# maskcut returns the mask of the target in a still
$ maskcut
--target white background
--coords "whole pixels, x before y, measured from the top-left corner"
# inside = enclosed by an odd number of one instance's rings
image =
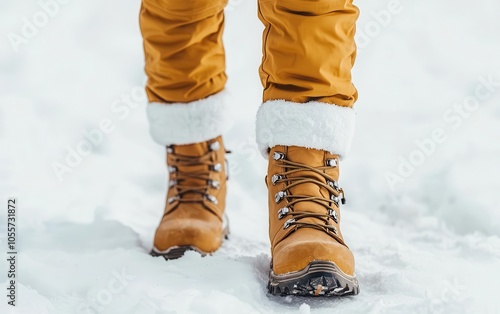
[[[395,6],[388,1],[357,1],[362,13],[358,26],[359,34],[365,34],[353,78],[361,96],[357,104],[357,129],[350,157],[343,164],[341,184],[347,192],[348,204],[343,209],[342,230],[356,257],[361,293],[355,297],[336,299],[283,298],[266,295],[269,256],[264,159],[258,154],[254,140],[254,116],[262,98],[257,69],[261,58],[261,31],[255,0],[232,1],[227,9],[225,39],[230,80],[227,89],[234,95],[235,125],[225,137],[233,170],[227,207],[232,231],[230,240],[212,257],[202,258],[191,252],[181,259],[169,262],[148,256],[154,231],[163,211],[166,176],[164,149],[149,139],[144,100],[134,104],[127,115],[112,112],[112,103],[144,85],[142,42],[138,25],[139,1],[69,1],[15,52],[8,33],[20,34],[24,23],[42,10],[37,1],[1,1],[0,7],[0,195],[19,197],[18,305],[13,313],[305,313],[495,313],[499,311],[500,219],[500,141],[500,82],[499,1],[492,0],[464,1],[402,0]],[[54,163],[65,163],[68,147],[74,148],[85,139],[83,132],[97,128],[102,119],[112,119],[114,130],[59,181],[52,167]],[[427,140],[438,127],[447,135],[445,143],[440,143],[392,189],[385,178],[389,171],[397,175],[401,160],[423,155],[415,141]],[[443,118],[451,110],[474,98],[476,87],[489,78],[498,83],[489,96],[455,124]],[[1,308],[5,308],[6,264],[3,256],[0,263]],[[5,253],[6,201],[2,197],[1,246]],[[396,7],[389,20],[381,21],[378,12]],[[115,279],[123,271],[126,275],[121,283]]]

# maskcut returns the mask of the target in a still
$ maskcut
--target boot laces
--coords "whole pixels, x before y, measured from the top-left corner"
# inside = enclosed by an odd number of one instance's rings
[[[325,232],[337,239],[339,242],[343,243],[342,239],[338,236],[338,230],[332,222],[339,223],[339,212],[340,203],[345,204],[344,191],[333,178],[324,172],[325,171],[337,166],[337,159],[327,159],[324,166],[315,167],[305,164],[291,161],[286,159],[284,153],[276,152],[273,157],[276,160],[281,160],[281,164],[277,165],[283,168],[283,172],[274,174],[271,179],[273,185],[280,183],[285,183],[285,187],[275,195],[275,202],[279,204],[282,200],[286,200],[286,206],[281,208],[278,212],[278,218],[281,220],[288,216],[292,217],[284,222],[283,228],[287,229],[292,226],[296,226],[296,228],[314,228]],[[292,188],[305,183],[312,183],[329,191],[330,197],[305,195],[293,195],[287,192]],[[324,207],[325,211],[322,213],[318,212],[293,210],[294,205],[301,202],[313,202]],[[305,171],[312,172],[324,178],[324,182],[316,177],[304,175],[296,176],[288,176]],[[313,223],[302,220],[305,218],[314,218],[318,220],[318,223]]]
[[[212,160],[215,160],[211,157],[216,153],[216,149],[212,148],[204,154],[200,156],[188,156],[175,154],[174,150],[170,146],[167,151],[174,159],[174,164],[169,166],[168,168],[170,175],[169,187],[174,187],[177,193],[168,199],[169,204],[176,202],[183,203],[181,202],[200,203],[207,200],[217,205],[218,201],[216,197],[208,193],[208,188],[211,187],[217,189],[220,187],[220,182],[212,179],[210,176],[211,172],[221,172],[223,168],[221,163]],[[185,167],[198,167],[203,166],[204,171],[181,171]],[[197,198],[183,198],[188,194],[196,194],[200,196]],[[193,181],[200,182],[198,186],[191,182],[187,185],[185,181]],[[200,183],[205,181],[205,184]]]

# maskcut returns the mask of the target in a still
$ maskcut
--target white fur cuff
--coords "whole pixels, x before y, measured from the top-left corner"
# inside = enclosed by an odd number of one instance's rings
[[[268,155],[268,149],[278,145],[304,147],[325,150],[344,157],[349,150],[353,136],[355,127],[355,111],[351,108],[345,107],[319,102],[297,103],[281,100],[271,100],[262,104],[257,113],[256,133],[258,148],[266,159]]]
[[[147,114],[150,125],[150,132],[153,139],[159,144],[166,146],[175,144],[179,145],[197,143],[212,139],[220,135],[230,128],[231,115],[228,109],[228,103],[225,92],[220,92],[207,98],[187,103],[175,103],[171,104],[159,103],[150,103],[147,107]]]

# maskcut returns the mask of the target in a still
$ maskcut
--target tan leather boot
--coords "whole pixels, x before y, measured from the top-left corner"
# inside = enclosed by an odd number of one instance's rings
[[[224,213],[225,208],[226,186],[227,175],[225,161],[225,150],[221,136],[214,139],[200,143],[185,145],[173,145],[167,147],[167,161],[170,178],[165,211],[159,226],[156,231],[153,250],[151,254],[155,256],[164,256],[167,260],[181,257],[186,250],[194,250],[203,255],[211,253],[217,250],[229,232],[227,219]]]
[[[268,290],[273,295],[290,295],[335,296],[359,293],[358,282],[354,275],[354,256],[344,242],[340,228],[340,204],[345,202],[343,190],[338,186],[339,170],[339,157],[325,151],[292,146],[274,146],[270,152],[268,174],[266,180],[269,190],[269,221],[272,259]]]

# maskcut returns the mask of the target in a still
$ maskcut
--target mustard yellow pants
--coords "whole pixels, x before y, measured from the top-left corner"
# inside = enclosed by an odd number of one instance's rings
[[[295,145],[328,150],[343,155],[348,148],[354,127],[354,115],[352,107],[357,98],[357,91],[351,80],[351,71],[356,55],[355,36],[355,24],[359,14],[358,8],[349,0],[258,0],[258,16],[264,25],[262,61],[259,71],[263,89],[263,102],[257,116],[257,140],[262,152],[275,145]],[[225,71],[225,54],[222,38],[224,26],[224,10],[227,0],[143,0],[140,15],[140,24],[143,37],[148,81],[146,89],[150,102],[148,109],[152,135],[160,144],[185,144],[220,135],[223,128],[215,124],[225,124],[222,94],[227,79]],[[297,129],[295,135],[287,126]]]

